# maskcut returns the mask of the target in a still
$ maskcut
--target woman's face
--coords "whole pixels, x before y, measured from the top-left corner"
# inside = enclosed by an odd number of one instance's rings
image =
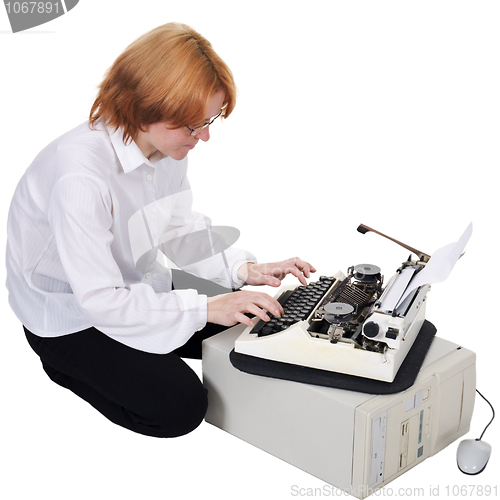
[[[144,131],[139,131],[135,141],[137,145],[145,156],[149,158],[156,149],[165,155],[177,160],[180,160],[186,157],[189,151],[195,147],[199,140],[206,142],[210,139],[209,127],[204,128],[195,136],[191,136],[188,128],[184,127],[176,129],[170,129],[168,122],[158,122],[144,127]],[[219,113],[222,107],[224,101],[225,95],[223,91],[218,91],[209,102],[206,120],[208,121]],[[185,124],[191,127],[199,124]]]

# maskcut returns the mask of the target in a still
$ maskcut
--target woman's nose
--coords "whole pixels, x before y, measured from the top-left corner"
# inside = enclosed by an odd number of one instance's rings
[[[206,126],[198,133],[196,137],[200,139],[205,142],[209,140],[210,139],[210,135],[209,128],[211,126]]]

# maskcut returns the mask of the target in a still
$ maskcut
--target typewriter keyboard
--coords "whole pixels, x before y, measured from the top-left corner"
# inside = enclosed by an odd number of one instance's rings
[[[335,278],[325,277],[321,277],[317,282],[311,283],[305,286],[300,286],[293,290],[289,290],[285,292],[277,299],[284,309],[284,314],[279,317],[275,317],[268,313],[271,319],[267,322],[260,320],[253,328],[250,333],[257,334],[259,337],[274,334],[286,329],[295,323],[306,319],[311,313],[334,283]]]

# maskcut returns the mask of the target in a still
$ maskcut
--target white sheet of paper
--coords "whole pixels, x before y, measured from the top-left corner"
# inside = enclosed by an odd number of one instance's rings
[[[423,270],[419,272],[411,282],[398,303],[399,304],[414,290],[418,287],[428,284],[438,283],[446,280],[454,266],[463,252],[467,243],[471,237],[472,231],[472,223],[470,223],[458,241],[447,245],[435,251]]]

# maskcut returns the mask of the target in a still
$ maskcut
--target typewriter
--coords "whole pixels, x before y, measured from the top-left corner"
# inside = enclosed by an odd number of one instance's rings
[[[392,382],[415,341],[425,320],[425,307],[430,284],[446,279],[456,261],[460,258],[472,231],[472,224],[468,227],[458,242],[439,249],[433,257],[361,224],[357,231],[364,233],[371,231],[391,240],[409,250],[418,257],[413,260],[409,257],[396,271],[386,284],[380,268],[372,264],[362,264],[349,267],[346,274],[339,272],[332,276],[323,276],[317,281],[304,286],[281,288],[276,297],[285,311],[281,317],[272,317],[269,322],[258,321],[254,326],[247,327],[235,342],[234,352],[247,356],[388,382]]]

